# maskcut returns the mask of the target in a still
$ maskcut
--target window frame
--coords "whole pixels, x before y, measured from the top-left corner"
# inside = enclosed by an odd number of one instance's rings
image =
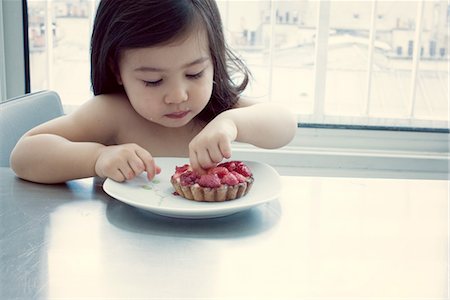
[[[28,26],[28,21],[26,0],[19,1],[2,1],[0,5],[0,20],[1,25],[0,46],[3,54],[0,58],[3,67],[2,74],[0,78],[1,82],[1,100],[2,102],[20,95],[30,92],[29,58],[28,47],[28,33],[26,29]]]
[[[4,36],[3,15],[3,1],[0,1],[0,54],[0,66],[2,66],[1,70],[0,71],[0,102],[2,102],[7,98],[6,91],[6,76],[5,59],[5,53]]]
[[[448,179],[449,161],[449,128],[436,128],[364,126],[309,123],[299,123],[296,136],[290,144],[282,149],[274,150],[257,149],[249,145],[234,144],[235,158],[265,161],[277,167],[291,169],[287,174],[302,174],[347,176],[353,174],[360,176],[411,177],[438,179]],[[0,6],[0,51],[4,56],[0,56],[0,62],[5,66],[0,77],[0,89],[2,96],[2,101],[29,92],[29,66],[27,62],[28,52],[25,29],[27,24],[26,0],[19,1],[1,1]]]

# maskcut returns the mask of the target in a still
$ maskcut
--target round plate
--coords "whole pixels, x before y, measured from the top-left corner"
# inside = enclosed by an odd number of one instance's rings
[[[171,176],[175,173],[175,167],[184,165],[189,162],[187,158],[160,158],[155,158],[156,162],[162,169],[161,173],[154,178],[153,181],[148,181],[144,173],[131,180],[120,183],[110,179],[106,179],[103,185],[104,191],[111,196],[129,205],[161,215],[182,218],[209,218],[225,216],[254,207],[278,198],[281,190],[281,184],[279,174],[270,166],[264,163],[252,161],[244,161],[249,167],[253,174],[254,180],[253,186],[246,196],[234,200],[222,202],[199,202],[185,199],[182,197],[174,194],[174,189],[170,181]]]

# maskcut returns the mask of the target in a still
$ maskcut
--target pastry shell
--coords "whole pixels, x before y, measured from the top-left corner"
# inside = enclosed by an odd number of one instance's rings
[[[223,184],[216,188],[202,187],[197,183],[193,185],[184,186],[180,184],[180,179],[171,178],[171,182],[176,191],[176,193],[185,198],[191,200],[209,202],[220,202],[232,200],[245,196],[250,190],[253,184],[254,178],[250,177],[245,180],[247,181],[234,185],[229,185]]]

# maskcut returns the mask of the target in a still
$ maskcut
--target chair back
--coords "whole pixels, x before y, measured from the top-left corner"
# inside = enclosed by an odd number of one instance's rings
[[[8,100],[4,102],[0,103],[0,167],[6,167],[10,166],[9,161],[11,152],[19,139],[29,130],[38,125],[52,119],[63,115],[63,109],[59,95],[53,91],[43,91],[29,94],[28,94]]]

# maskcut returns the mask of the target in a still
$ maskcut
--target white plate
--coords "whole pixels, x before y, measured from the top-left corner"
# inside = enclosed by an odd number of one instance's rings
[[[199,202],[185,199],[179,196],[173,194],[174,190],[170,182],[170,178],[175,171],[175,166],[180,166],[188,162],[188,158],[155,158],[158,165],[162,170],[160,174],[156,176],[152,183],[148,181],[144,173],[134,179],[121,183],[115,181],[108,178],[103,185],[104,191],[111,196],[129,205],[155,213],[166,216],[182,218],[208,218],[224,216],[228,215],[254,207],[278,198],[281,188],[281,183],[278,173],[270,166],[264,163],[249,161],[244,161],[249,167],[253,174],[255,180],[251,189],[247,195],[236,200],[221,202]]]

